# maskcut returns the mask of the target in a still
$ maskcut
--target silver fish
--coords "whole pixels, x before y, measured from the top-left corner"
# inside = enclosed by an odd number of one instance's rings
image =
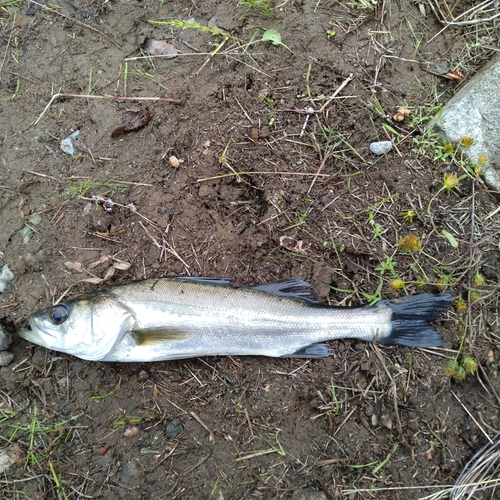
[[[31,329],[24,329],[19,332],[20,336],[36,344],[73,355],[86,360],[143,362],[218,355],[259,355],[275,357],[295,357],[312,358],[328,356],[330,350],[324,341],[342,338],[351,338],[388,344],[425,347],[442,345],[442,336],[427,322],[434,319],[453,302],[450,294],[423,294],[406,297],[396,304],[384,299],[373,307],[330,307],[319,303],[309,283],[298,279],[289,279],[278,282],[250,287],[235,288],[229,279],[178,277],[152,279],[111,286],[75,298],[35,313],[28,318]]]

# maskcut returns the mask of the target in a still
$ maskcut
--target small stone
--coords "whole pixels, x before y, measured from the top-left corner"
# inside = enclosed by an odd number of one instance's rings
[[[0,293],[3,293],[8,284],[9,283],[14,279],[14,275],[12,271],[9,269],[9,265],[5,264],[2,268],[0,272]]]
[[[138,427],[134,426],[126,429],[123,435],[125,437],[134,437],[138,435],[139,434],[139,430]]]
[[[141,370],[138,375],[138,379],[141,380],[146,380],[150,378],[150,374],[145,370]]]
[[[369,147],[371,152],[377,155],[383,155],[391,151],[393,146],[391,141],[378,141],[376,142],[372,142]]]
[[[0,351],[4,351],[8,349],[10,346],[12,342],[12,335],[4,330],[0,324]]]
[[[41,214],[34,214],[29,218],[28,222],[19,232],[24,244],[26,244],[30,241],[33,236],[35,232],[33,228],[41,223],[42,219]]]
[[[43,248],[34,254],[28,253],[25,257],[25,261],[28,266],[31,270],[35,270],[39,269],[44,262],[49,258],[49,253],[48,249]]]
[[[172,155],[172,156],[169,157],[169,162],[172,167],[177,168],[178,168],[181,162],[180,161],[178,158]]]
[[[81,134],[80,130],[75,130],[75,131],[62,140],[61,139],[60,145],[60,149],[65,153],[72,156],[76,154],[76,149],[73,143],[74,140],[80,138]]]
[[[6,366],[11,363],[12,359],[13,361],[14,356],[13,354],[7,351],[1,351],[0,354],[0,366]]]
[[[14,444],[0,450],[0,474],[2,474],[6,471],[13,465],[21,459],[22,453],[21,449],[16,445]]]
[[[166,425],[166,435],[167,439],[172,440],[178,437],[181,433],[183,429],[182,423],[180,423],[176,424],[170,421],[168,421]]]
[[[142,481],[141,474],[140,470],[134,462],[130,461],[123,466],[120,477],[118,481],[122,486],[131,487],[136,487],[140,485]]]

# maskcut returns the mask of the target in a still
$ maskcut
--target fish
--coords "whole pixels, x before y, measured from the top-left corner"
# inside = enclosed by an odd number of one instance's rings
[[[276,357],[317,358],[328,356],[331,352],[325,341],[348,338],[378,343],[418,347],[434,347],[442,344],[444,337],[429,323],[453,303],[451,294],[419,294],[405,297],[395,302],[381,300],[374,306],[335,307],[320,303],[308,282],[295,278],[247,287],[234,287],[230,279],[180,276],[149,279],[107,286],[46,308],[28,317],[30,328],[20,329],[19,335],[30,342],[86,360],[113,362],[146,362],[208,356],[232,355],[236,356],[253,355]]]

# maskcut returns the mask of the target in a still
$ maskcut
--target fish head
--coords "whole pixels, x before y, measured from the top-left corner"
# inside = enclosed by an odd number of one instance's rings
[[[98,293],[84,295],[66,302],[62,302],[32,314],[28,319],[30,329],[23,329],[18,333],[24,339],[50,349],[70,354],[86,360],[100,360],[110,353],[128,330],[132,328],[135,322],[133,311],[109,292],[102,291]]]

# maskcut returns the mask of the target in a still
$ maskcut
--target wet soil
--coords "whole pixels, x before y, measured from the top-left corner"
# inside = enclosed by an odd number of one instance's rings
[[[447,338],[443,349],[434,351],[378,347],[350,340],[331,342],[332,356],[320,360],[221,357],[138,364],[89,362],[34,346],[16,337],[11,349],[15,360],[0,369],[0,448],[20,457],[1,477],[1,498],[102,498],[179,499],[296,498],[300,490],[323,492],[327,498],[422,498],[453,484],[467,461],[499,427],[498,308],[485,306],[498,300],[498,237],[484,240],[470,261],[471,216],[482,220],[496,208],[496,196],[466,177],[455,192],[437,194],[446,173],[464,174],[453,162],[435,161],[424,149],[421,126],[435,102],[445,102],[462,84],[427,71],[439,64],[472,72],[493,52],[468,45],[471,33],[449,28],[445,33],[429,7],[403,0],[364,9],[347,3],[311,0],[275,2],[271,17],[233,1],[107,1],[102,3],[74,0],[43,8],[35,2],[17,8],[19,15],[3,17],[0,95],[0,265],[9,264],[16,278],[0,298],[0,321],[9,332],[26,325],[26,316],[60,297],[98,289],[100,284],[77,281],[107,276],[109,284],[157,276],[194,275],[232,278],[237,286],[295,277],[310,281],[322,301],[337,305],[366,304],[371,296],[395,297],[404,293],[388,286],[392,275],[375,269],[390,256],[396,261],[395,274],[406,282],[407,292],[436,291],[450,275],[455,294],[465,296],[476,271],[486,277],[486,300],[472,305],[466,317],[451,309],[437,325]],[[482,366],[477,375],[457,383],[443,369],[459,348],[463,324],[472,332],[465,345]],[[146,57],[143,44],[150,39],[166,41],[179,52],[174,58]],[[111,137],[129,111],[151,114],[138,129]],[[232,35],[227,39],[206,31],[150,23],[173,20],[192,21]],[[419,236],[427,255],[402,252],[396,244],[411,233]],[[385,156],[374,156],[368,144],[391,139],[397,146]],[[266,29],[278,30],[286,47],[258,41]],[[73,156],[60,151],[60,141],[79,129]],[[392,118],[400,106],[412,111],[401,123]],[[460,242],[455,249],[440,232],[450,230]]]

